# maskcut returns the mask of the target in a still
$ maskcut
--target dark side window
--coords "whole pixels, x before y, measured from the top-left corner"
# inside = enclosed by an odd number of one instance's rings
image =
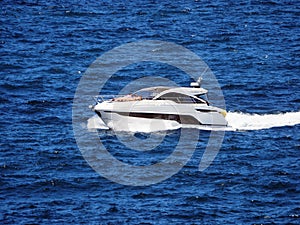
[[[201,101],[195,98],[191,97],[187,95],[176,93],[168,93],[164,95],[163,95],[157,99],[159,100],[170,100],[180,104],[180,103],[182,104],[186,103],[187,104],[193,104],[197,103],[198,104],[205,103],[205,101]]]

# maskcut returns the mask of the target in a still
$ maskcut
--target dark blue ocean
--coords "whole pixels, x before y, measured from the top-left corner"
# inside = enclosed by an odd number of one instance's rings
[[[291,0],[243,1],[224,0],[208,1],[204,0],[186,1],[97,1],[79,0],[73,1],[19,0],[14,1],[2,0],[1,4],[0,30],[0,216],[0,224],[300,224],[300,125],[272,127],[274,128],[226,132],[221,148],[212,164],[202,172],[198,171],[198,166],[209,137],[210,131],[201,131],[196,150],[187,164],[175,175],[161,182],[148,186],[128,186],[112,182],[99,174],[86,162],[75,140],[72,122],[73,98],[81,78],[89,66],[101,55],[123,44],[144,40],[153,40],[171,42],[190,50],[206,62],[216,77],[224,94],[227,112],[266,115],[300,111],[300,2]],[[101,139],[113,155],[128,163],[148,163],[148,159],[157,162],[172,152],[173,143],[177,141],[180,130],[170,131],[156,152],[136,155],[122,147],[113,131],[97,131]],[[171,68],[149,63],[142,63],[119,72],[110,86],[110,90],[118,91],[138,74],[157,75],[173,80],[181,85],[188,86],[190,81]],[[136,134],[140,139],[147,138],[147,134]],[[85,109],[92,115],[90,109]]]

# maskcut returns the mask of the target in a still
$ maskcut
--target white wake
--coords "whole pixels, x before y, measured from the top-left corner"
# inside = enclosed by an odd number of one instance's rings
[[[227,122],[228,120],[228,125],[232,127],[235,130],[253,130],[268,129],[274,127],[293,126],[299,124],[300,124],[300,112],[291,112],[275,114],[252,114],[236,112],[228,112],[226,118]]]

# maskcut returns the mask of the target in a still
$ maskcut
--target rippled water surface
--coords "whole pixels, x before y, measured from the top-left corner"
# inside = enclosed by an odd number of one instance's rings
[[[0,127],[1,131],[0,142],[0,224],[7,224],[224,224],[300,224],[300,186],[299,182],[300,126],[285,121],[288,117],[279,117],[285,113],[299,112],[300,94],[300,6],[299,1],[147,1],[89,1],[79,0],[70,2],[52,1],[6,1],[0,1],[1,10],[0,43]],[[95,59],[116,46],[139,40],[156,40],[173,42],[194,52],[206,62],[217,78],[223,91],[227,110],[236,115],[275,115],[274,120],[280,120],[280,127],[226,133],[220,151],[210,167],[202,172],[198,172],[198,166],[210,135],[210,131],[201,131],[196,149],[191,159],[179,173],[160,183],[144,187],[126,186],[109,181],[94,171],[85,160],[75,141],[72,124],[72,106],[74,93],[82,75]],[[115,157],[125,162],[133,164],[146,164],[162,160],[170,154],[181,130],[170,131],[160,146],[155,151],[135,154],[122,146],[113,131],[98,131],[101,139]],[[125,68],[117,73],[106,87],[109,94],[119,90],[137,75],[151,76],[159,75],[186,87],[190,82],[182,72],[154,63],[146,63]],[[135,138],[142,140],[149,137],[144,134],[136,134]],[[126,138],[132,134],[120,133],[121,137]],[[269,116],[265,124],[273,123]]]

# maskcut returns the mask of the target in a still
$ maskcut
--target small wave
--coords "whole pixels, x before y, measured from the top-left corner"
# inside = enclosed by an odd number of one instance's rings
[[[253,130],[268,129],[274,127],[293,126],[299,124],[300,124],[300,112],[291,112],[275,114],[252,114],[237,112],[228,112],[227,116],[226,117],[229,126],[236,130]]]
[[[96,115],[94,115],[94,116],[88,119],[87,124],[87,128],[91,131],[95,130],[96,129],[105,129],[105,130],[109,129],[101,119]]]

